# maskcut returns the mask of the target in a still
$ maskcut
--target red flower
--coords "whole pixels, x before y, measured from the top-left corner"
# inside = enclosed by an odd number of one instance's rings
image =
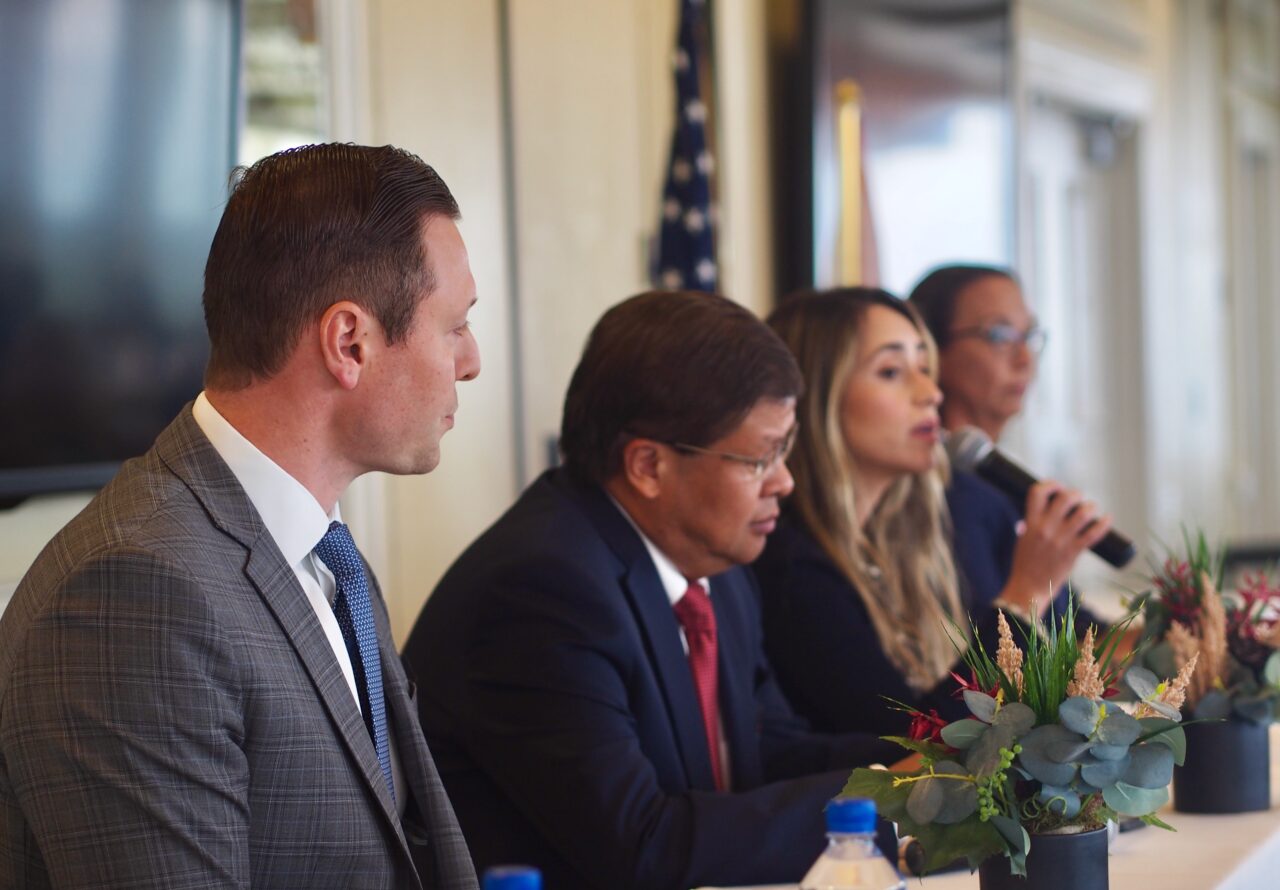
[[[914,741],[929,741],[944,744],[941,735],[941,730],[947,725],[947,721],[940,717],[936,709],[930,709],[929,715],[919,711],[914,712],[907,736]]]

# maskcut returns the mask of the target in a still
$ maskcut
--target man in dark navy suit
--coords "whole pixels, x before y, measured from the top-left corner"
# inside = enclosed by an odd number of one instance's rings
[[[797,881],[823,846],[823,804],[840,791],[850,767],[893,756],[894,746],[864,735],[816,735],[797,719],[779,692],[763,654],[755,581],[742,567],[759,554],[793,483],[784,462],[796,431],[795,404],[803,383],[787,347],[747,310],[721,297],[685,291],[634,296],[606,313],[592,333],[566,395],[561,445],[566,465],[542,476],[452,567],[429,600],[407,644],[405,659],[419,678],[421,719],[478,868],[517,860],[541,867],[549,888],[665,888]]]

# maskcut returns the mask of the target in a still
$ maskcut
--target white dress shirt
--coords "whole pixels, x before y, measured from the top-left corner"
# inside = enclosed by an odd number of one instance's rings
[[[331,521],[341,521],[338,504],[328,516],[312,494],[295,478],[264,454],[229,423],[211,404],[202,391],[194,403],[193,414],[195,421],[240,484],[260,516],[267,531],[292,569],[322,628],[358,708],[360,701],[350,656],[332,607],[336,592],[334,576],[313,551],[327,531]],[[397,806],[402,816],[406,805],[406,789],[393,734],[388,731]]]

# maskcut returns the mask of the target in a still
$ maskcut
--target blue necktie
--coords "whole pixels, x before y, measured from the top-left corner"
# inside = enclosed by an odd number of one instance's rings
[[[363,563],[346,525],[334,520],[314,551],[334,575],[337,587],[333,609],[344,639],[356,676],[357,686],[361,693],[365,721],[374,744],[381,769],[393,801],[395,797],[388,740],[379,647]]]

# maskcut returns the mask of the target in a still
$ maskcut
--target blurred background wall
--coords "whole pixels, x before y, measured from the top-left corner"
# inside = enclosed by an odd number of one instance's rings
[[[1036,470],[1086,488],[1151,555],[1185,523],[1234,540],[1280,541],[1280,375],[1274,347],[1280,340],[1280,0],[1012,0],[954,3],[919,0],[710,0],[721,290],[759,312],[767,312],[782,287],[822,278],[833,249],[822,223],[830,186],[819,175],[834,149],[813,108],[830,84],[819,79],[803,115],[781,98],[780,45],[819,38],[832,66],[847,65],[860,80],[866,104],[866,192],[882,284],[903,293],[930,263],[951,259],[1012,262],[1051,340],[1024,416],[1010,436],[1010,449]],[[479,380],[461,387],[461,408],[438,472],[415,479],[364,478],[345,497],[342,508],[383,583],[400,640],[448,562],[548,463],[565,386],[588,329],[605,308],[646,286],[673,116],[671,66],[678,7],[672,0],[246,0],[244,162],[286,145],[329,138],[403,145],[436,166],[457,195],[481,300],[473,316],[485,366]],[[84,495],[35,498],[0,514],[0,605],[45,541],[87,500]],[[1091,596],[1134,583],[1090,563],[1080,573]],[[808,141],[809,166],[788,164],[788,136]]]

